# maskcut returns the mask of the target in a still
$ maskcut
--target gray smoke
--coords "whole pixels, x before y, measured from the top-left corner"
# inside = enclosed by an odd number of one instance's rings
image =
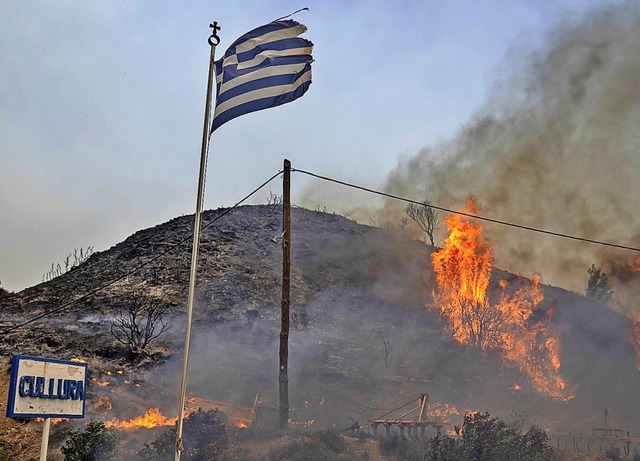
[[[592,12],[578,24],[561,24],[550,35],[544,49],[528,52],[511,75],[495,84],[486,103],[456,137],[438,146],[421,150],[416,156],[400,163],[387,179],[386,191],[418,199],[427,198],[436,205],[460,209],[469,195],[475,196],[482,215],[537,228],[636,247],[640,246],[640,129],[640,9],[636,3]],[[534,272],[540,273],[543,282],[584,292],[591,263],[601,266],[605,272],[631,262],[638,253],[603,247],[491,224],[486,226],[486,233],[492,241],[498,267],[529,276]],[[386,211],[401,216],[403,206],[390,202]]]

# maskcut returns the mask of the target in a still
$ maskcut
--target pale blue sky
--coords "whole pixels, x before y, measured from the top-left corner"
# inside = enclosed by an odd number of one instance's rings
[[[291,104],[234,119],[217,131],[211,142],[205,209],[229,206],[281,168],[283,158],[292,159],[292,166],[378,188],[400,159],[451,136],[466,123],[512,60],[545,41],[548,30],[562,21],[577,21],[592,7],[617,3],[604,0],[542,0],[308,1],[303,3],[288,1],[93,1],[89,2],[0,0],[0,203],[2,230],[0,237],[0,284],[15,291],[39,283],[53,262],[59,262],[75,248],[93,246],[97,251],[107,249],[137,231],[194,211],[208,60],[209,22],[215,20],[222,26],[218,57],[234,39],[253,28],[308,5],[311,10],[294,16],[308,27],[305,37],[314,42],[313,83],[305,96]],[[293,201],[309,186],[309,178],[294,176]],[[264,203],[270,189],[279,193],[278,181],[257,196],[253,203]]]

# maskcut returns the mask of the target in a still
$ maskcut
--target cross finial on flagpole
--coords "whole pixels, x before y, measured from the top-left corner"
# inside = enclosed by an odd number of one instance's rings
[[[219,27],[217,21],[214,21],[211,25],[210,23],[210,28],[212,28],[212,34],[209,38],[208,41],[211,46],[216,46],[220,43],[220,39],[217,34],[217,31],[221,30],[221,29],[220,25]]]

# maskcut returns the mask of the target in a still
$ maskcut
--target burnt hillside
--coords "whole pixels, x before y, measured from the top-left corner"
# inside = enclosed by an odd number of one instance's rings
[[[428,391],[434,408],[446,408],[447,418],[458,424],[465,410],[489,411],[507,420],[515,414],[548,430],[591,430],[583,425],[610,407],[616,424],[636,434],[640,431],[640,403],[632,397],[640,384],[633,348],[626,335],[626,318],[603,306],[592,304],[583,296],[546,285],[537,315],[548,319],[561,341],[561,374],[575,396],[567,402],[557,401],[534,390],[520,370],[503,363],[498,356],[454,343],[425,305],[430,304],[434,281],[429,254],[435,249],[396,233],[360,224],[340,216],[297,208],[292,209],[292,329],[290,341],[290,397],[292,422],[312,424],[317,428],[349,426],[349,414],[362,422]],[[110,385],[104,388],[90,383],[88,396],[93,405],[102,395],[110,397],[113,407],[109,412],[92,407],[87,416],[103,419],[129,418],[157,405],[168,416],[177,412],[193,216],[185,216],[137,233],[108,250],[93,254],[84,264],[59,277],[0,300],[2,324],[8,326],[59,308],[72,300],[96,291],[79,302],[1,337],[0,349],[5,360],[15,353],[63,358],[80,357],[88,361],[91,376]],[[243,206],[221,217],[225,210],[207,211],[203,217],[204,232],[201,240],[188,394],[203,398],[249,405],[259,391],[266,406],[277,406],[278,336],[280,326],[281,260],[281,208],[274,206]],[[175,307],[171,330],[156,343],[148,358],[134,365],[128,364],[123,348],[108,332],[122,298],[142,290]],[[491,285],[517,276],[494,269]]]

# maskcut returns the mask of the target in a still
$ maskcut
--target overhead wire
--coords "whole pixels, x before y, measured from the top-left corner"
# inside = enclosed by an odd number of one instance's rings
[[[39,315],[19,324],[11,326],[0,331],[0,334],[6,334],[10,332],[23,327],[39,320],[62,311],[86,299],[124,279],[132,275],[143,268],[165,256],[192,238],[192,235],[189,235],[174,244],[164,251],[149,260],[142,263],[120,276],[103,285],[92,290],[87,293],[56,308]],[[264,187],[284,171],[280,170],[265,181],[231,207],[226,209],[209,222],[202,226],[202,230],[206,229],[239,206]]]
[[[434,209],[475,219],[520,229],[563,238],[605,246],[633,251],[640,252],[640,248],[636,247],[597,240],[533,227],[496,219],[462,211],[449,209],[444,207],[431,204],[384,192],[325,176],[300,169],[292,168],[291,171],[308,175],[320,179],[381,196]]]
[[[445,212],[528,231],[604,246],[633,251],[640,252],[640,248],[572,235],[568,234],[524,225],[457,210],[419,201],[344,181],[297,168],[291,168],[291,171],[303,174],[340,185],[400,201],[426,207]],[[123,275],[89,292],[54,309],[39,315],[24,322],[4,329],[0,333],[5,334],[25,326],[36,321],[59,312],[78,303],[124,279],[166,255],[190,239],[190,234],[156,256],[132,269]],[[202,227],[203,231],[243,203],[283,172],[281,169],[231,207],[226,209]],[[145,242],[157,234],[143,239],[137,243]]]

